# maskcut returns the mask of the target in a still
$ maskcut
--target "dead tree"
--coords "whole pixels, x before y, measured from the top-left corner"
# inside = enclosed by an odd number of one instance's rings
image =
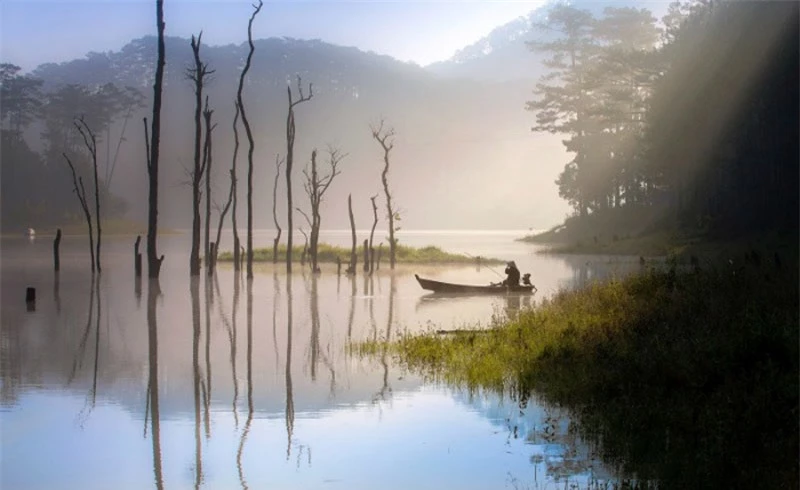
[[[325,193],[336,176],[340,174],[338,166],[341,161],[346,155],[341,153],[338,149],[329,146],[328,153],[329,173],[321,175],[318,171],[316,159],[317,153],[316,148],[312,152],[310,174],[307,168],[302,171],[305,179],[304,184],[304,189],[306,194],[309,198],[311,209],[311,221],[306,218],[311,228],[310,244],[311,266],[312,272],[319,272],[318,261],[318,245],[321,222],[320,205],[323,199]]]
[[[299,228],[299,230],[303,236],[304,238],[304,246],[301,255],[301,266],[304,266],[308,252],[309,246],[308,234],[302,229],[304,228]]]
[[[348,208],[349,216],[351,227],[352,245],[349,266],[347,270],[347,274],[355,274],[356,268],[357,259],[356,246],[356,232],[353,212],[352,209],[352,202],[351,195],[348,195]]]
[[[212,133],[216,126],[210,122],[214,111],[208,108],[208,97],[206,97],[205,108],[203,112],[206,130],[203,158],[203,165],[205,173],[205,199],[206,203],[205,218],[204,242],[205,246],[204,251],[204,259],[208,268],[209,275],[212,271],[212,264],[214,253],[211,249],[210,238],[211,208],[212,195],[211,192],[211,177],[213,157],[212,154]]]
[[[71,170],[73,182],[73,188],[79,200],[86,219],[89,230],[89,243],[91,262],[91,270],[93,275],[96,269],[96,265],[94,243],[94,234],[91,216],[87,202],[85,188],[83,184],[82,177],[77,177],[77,176],[74,166],[66,153],[62,153],[68,164]]]
[[[298,87],[299,99],[294,101],[290,85],[287,87],[289,106],[287,117],[286,134],[287,145],[286,164],[287,200],[287,251],[286,260],[287,272],[291,272],[292,260],[293,224],[293,208],[291,176],[293,161],[293,150],[296,131],[295,126],[294,107],[313,98],[313,85],[309,84],[309,93],[307,97],[303,94],[301,78],[298,76],[297,81]]]
[[[216,265],[216,261],[219,251],[219,245],[221,238],[222,227],[224,223],[225,217],[231,206],[233,198],[233,194],[235,189],[234,176],[233,170],[230,171],[231,177],[231,183],[228,196],[227,201],[220,213],[216,235],[216,239],[212,243],[213,247],[213,251],[210,255],[208,274],[212,276]]]
[[[202,144],[202,128],[201,115],[203,111],[203,84],[214,70],[209,71],[207,63],[203,63],[200,58],[200,51],[202,32],[196,37],[192,35],[190,43],[193,54],[194,67],[186,70],[186,77],[194,83],[195,104],[194,121],[195,128],[194,135],[194,165],[191,173],[192,191],[192,210],[193,214],[192,227],[192,240],[190,258],[190,276],[200,275],[200,259],[199,255],[200,243],[200,210],[201,192],[200,187],[205,170],[207,147]],[[206,110],[209,103],[206,99]],[[203,154],[201,158],[201,145]]]
[[[147,253],[148,257],[148,274],[151,279],[158,279],[161,265],[165,256],[158,257],[157,251],[158,198],[159,149],[160,145],[160,122],[165,54],[163,8],[163,0],[156,0],[156,10],[158,37],[158,51],[155,75],[153,107],[153,117],[151,131],[152,146],[147,142],[147,118],[144,119],[146,137],[145,141],[148,154],[147,165],[149,181]]]
[[[389,233],[390,261],[390,268],[394,270],[396,259],[396,247],[397,241],[394,235],[400,229],[395,227],[395,221],[399,220],[399,212],[393,203],[388,183],[388,176],[390,164],[390,153],[394,145],[394,139],[395,133],[393,128],[384,129],[384,121],[381,120],[378,127],[371,126],[372,137],[379,143],[383,151],[384,168],[381,175],[386,201],[386,205]]]
[[[237,124],[240,112],[238,101],[234,101],[235,109],[235,115],[233,123],[234,143],[234,147],[231,170],[230,169],[231,181],[231,193],[233,197],[232,208],[232,215],[233,253],[234,271],[238,272],[240,269],[240,243],[237,226],[237,207],[238,199],[237,184],[236,167],[239,143]]]
[[[374,261],[375,263],[373,243],[374,232],[378,222],[377,206],[376,201],[377,195],[375,195],[370,197],[371,202],[373,210],[373,214],[374,218],[373,225],[370,233],[369,244],[369,258],[370,256],[369,265],[369,272],[372,273],[374,269]]]
[[[95,216],[97,239],[95,243],[96,249],[95,257],[96,261],[97,272],[101,273],[101,262],[100,258],[101,242],[100,200],[100,192],[98,174],[97,151],[97,143],[95,135],[82,116],[73,123],[82,136],[85,145],[91,156],[92,161],[95,191]]]
[[[278,259],[278,246],[281,238],[282,230],[279,224],[277,216],[277,190],[280,174],[280,170],[283,160],[279,159],[279,155],[276,155],[276,172],[273,189],[273,218],[277,233],[273,243],[273,264],[276,264]]]
[[[237,94],[237,101],[243,124],[245,129],[249,144],[248,157],[247,202],[247,279],[253,278],[252,260],[253,256],[252,239],[253,217],[252,201],[253,179],[253,167],[254,141],[249,122],[247,118],[242,96],[243,85],[245,77],[250,67],[255,47],[252,38],[252,25],[256,16],[260,11],[263,5],[263,1],[259,0],[258,5],[253,5],[254,11],[251,16],[248,23],[248,37],[249,51],[244,68],[241,74]]]

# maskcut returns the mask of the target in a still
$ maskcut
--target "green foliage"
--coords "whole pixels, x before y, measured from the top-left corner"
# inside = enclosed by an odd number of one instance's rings
[[[695,272],[679,272],[674,266],[663,270],[650,270],[638,276],[590,286],[580,291],[561,293],[506,324],[485,331],[455,335],[406,335],[388,347],[403,365],[430,378],[474,388],[483,387],[511,393],[523,404],[533,390],[550,402],[571,408],[584,436],[600,442],[605,459],[643,480],[654,480],[666,488],[753,487],[796,488],[799,482],[796,455],[798,444],[798,278],[796,253],[791,264],[774,265],[773,260],[738,257],[715,268],[705,264]],[[369,356],[388,346],[370,343],[354,346],[355,351]]]
[[[429,246],[418,248],[397,244],[397,262],[402,263],[427,264],[470,264],[475,262],[475,258],[465,255],[448,253],[435,246]],[[318,262],[335,263],[338,256],[344,265],[348,262],[351,249],[347,247],[341,247],[319,242],[318,249]],[[272,248],[266,248],[254,249],[253,260],[257,262],[272,262]],[[297,261],[301,257],[303,246],[293,246],[293,260]],[[220,252],[218,260],[223,261],[229,261],[233,260],[232,252]],[[286,254],[286,246],[282,244],[278,248],[278,260],[285,260]],[[490,258],[481,258],[485,264],[501,264],[502,260]],[[361,244],[357,249],[357,257],[363,256],[364,248]],[[387,254],[382,260],[388,260]]]

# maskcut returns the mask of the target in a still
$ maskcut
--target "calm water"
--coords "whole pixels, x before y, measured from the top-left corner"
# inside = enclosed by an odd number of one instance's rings
[[[536,296],[436,298],[420,289],[412,274],[448,281],[482,284],[499,279],[488,267],[401,267],[392,274],[385,263],[373,277],[338,277],[330,264],[317,279],[299,269],[288,277],[283,266],[258,265],[253,282],[236,281],[231,266],[222,264],[214,280],[201,279],[193,286],[188,279],[188,235],[162,236],[158,247],[166,256],[158,296],[149,297],[147,280],[138,286],[133,276],[132,238],[104,238],[103,277],[93,285],[88,269],[88,250],[84,238],[68,237],[62,241],[62,269],[56,282],[52,268],[52,238],[3,238],[0,280],[2,284],[0,487],[5,488],[335,488],[561,488],[614,477],[570,427],[569,415],[534,398],[522,411],[513,401],[493,395],[426,383],[392,365],[391,358],[359,359],[345,354],[347,341],[396,336],[398,332],[487,324],[530,306],[557,290],[637,269],[636,259],[592,256],[560,257],[536,254],[537,247],[513,241],[525,232],[401,232],[400,239],[410,246],[437,245],[449,251],[515,260],[522,272],[531,272],[539,291]],[[347,246],[350,232],[324,232],[320,240]],[[27,286],[37,287],[37,310],[28,312],[23,298]],[[270,232],[256,233],[255,246],[271,245]]]

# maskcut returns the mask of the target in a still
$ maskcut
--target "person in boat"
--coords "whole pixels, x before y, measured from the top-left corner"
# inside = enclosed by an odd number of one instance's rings
[[[503,281],[502,286],[519,286],[520,280],[520,272],[516,265],[514,261],[508,262],[504,272],[507,274],[507,278]]]

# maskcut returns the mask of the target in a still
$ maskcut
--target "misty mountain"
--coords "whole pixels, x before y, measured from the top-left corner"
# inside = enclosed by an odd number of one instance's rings
[[[541,27],[553,5],[563,3],[589,11],[597,17],[601,16],[605,8],[610,7],[620,8],[624,7],[647,8],[659,19],[666,11],[668,2],[648,3],[632,0],[615,0],[600,2],[592,0],[551,0],[527,14],[496,28],[479,40],[457,51],[450,59],[430,64],[426,68],[439,76],[451,78],[465,78],[492,82],[521,80],[536,81],[544,72],[542,61],[546,56],[531,50],[526,43],[534,41],[547,41],[553,39],[553,33],[549,32]]]
[[[370,134],[369,125],[382,117],[397,130],[396,144],[391,156],[390,186],[401,211],[403,228],[542,228],[562,219],[568,207],[558,197],[554,181],[566,158],[557,137],[531,134],[532,115],[523,109],[533,84],[528,81],[455,80],[443,78],[429,70],[384,56],[314,40],[272,38],[255,41],[255,52],[242,94],[256,140],[254,182],[255,227],[272,227],[272,192],[276,155],[285,153],[286,88],[289,83],[296,90],[296,77],[313,84],[314,98],[297,108],[294,183],[295,206],[307,207],[300,174],[314,147],[323,151],[330,142],[349,154],[323,202],[323,228],[348,228],[346,197],[352,192],[357,226],[371,226],[372,212],[369,197],[381,193],[382,152]],[[98,85],[109,82],[137,87],[147,98],[147,108],[132,116],[126,130],[112,191],[127,201],[132,219],[146,216],[146,182],[144,141],[140,121],[149,111],[156,54],[156,37],[142,37],[113,52],[91,52],[84,58],[64,63],[40,65],[32,74],[44,80],[46,88],[71,83]],[[188,170],[192,161],[194,93],[185,71],[193,63],[189,40],[168,36],[162,126],[161,224],[182,229],[190,225],[191,205]],[[232,124],[236,89],[248,48],[242,45],[202,46],[201,57],[215,71],[205,93],[214,112],[214,196],[220,202],[227,193],[233,144]],[[238,164],[241,220],[244,212],[247,142],[241,126]],[[279,216],[285,221],[284,178],[278,189]],[[121,129],[120,122],[110,131],[114,143]]]

